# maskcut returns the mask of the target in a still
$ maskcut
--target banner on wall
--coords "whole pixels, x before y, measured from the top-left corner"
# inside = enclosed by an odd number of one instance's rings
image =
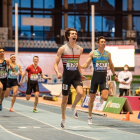
[[[106,103],[106,101],[104,101],[102,105],[100,102],[100,96],[96,96],[95,99],[93,109],[94,110],[102,111]],[[89,95],[86,95],[82,104],[81,107],[86,108],[88,108],[88,105],[90,97]]]
[[[123,109],[124,112],[128,112],[132,114],[133,114],[131,107],[127,99],[126,98],[114,97],[109,97],[103,109],[103,112],[108,112],[118,114],[120,114],[122,109]]]
[[[47,53],[41,52],[43,53],[39,52],[37,53],[31,52],[32,53],[28,52],[19,52],[18,57],[18,62],[21,66],[23,68],[23,72],[24,71],[26,67],[32,64],[33,64],[33,56],[39,56],[39,61],[38,65],[42,68],[43,73],[47,75],[56,75],[54,68],[54,64],[56,55],[56,53]],[[139,54],[135,54],[135,68],[133,72],[132,71],[132,75],[140,75],[139,70],[140,72],[140,66],[139,59],[140,61],[140,56]],[[86,69],[81,69],[84,76],[85,75],[92,75],[93,73],[93,66],[91,62],[91,65]],[[84,64],[86,61],[88,57],[88,54],[82,54],[82,56],[80,58],[80,65]],[[58,66],[59,67],[59,71],[62,75],[63,71],[63,67],[61,59],[60,62]],[[15,52],[13,52],[5,52],[5,58],[9,58],[11,56],[9,55]],[[116,72],[117,75],[120,72]]]

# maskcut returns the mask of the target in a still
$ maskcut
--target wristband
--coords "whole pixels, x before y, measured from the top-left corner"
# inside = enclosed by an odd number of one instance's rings
[[[113,76],[116,76],[116,74],[113,74]]]

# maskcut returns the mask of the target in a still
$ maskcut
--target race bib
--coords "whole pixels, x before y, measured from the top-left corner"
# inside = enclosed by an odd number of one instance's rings
[[[14,71],[16,72],[11,72],[10,76],[15,77],[17,77],[18,73],[18,71]]]
[[[7,72],[5,71],[0,71],[0,78],[6,78],[7,76]]]
[[[107,60],[96,60],[96,70],[97,70],[101,71],[99,70],[103,71],[101,70],[107,70]]]
[[[38,75],[36,74],[31,74],[30,80],[34,81],[38,81]]]
[[[71,70],[74,71],[78,69],[78,60],[67,60],[66,70],[67,68],[67,70]]]

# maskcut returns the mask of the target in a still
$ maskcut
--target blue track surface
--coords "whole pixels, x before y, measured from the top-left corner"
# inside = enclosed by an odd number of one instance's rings
[[[8,110],[10,106],[11,102],[11,98],[9,98],[3,101],[3,109],[0,113],[0,140],[21,140],[25,139],[40,140],[38,139],[45,140],[92,140],[129,140],[140,140],[140,124],[133,123],[129,122],[126,122],[110,118],[93,115],[93,122],[94,124],[89,126],[87,123],[87,118],[88,114],[87,113],[79,112],[79,119],[74,119],[72,116],[72,111],[68,109],[67,108],[66,115],[66,130],[61,130],[60,126],[61,116],[61,110],[59,107],[55,107],[42,104],[39,104],[37,108],[39,112],[38,113],[34,113],[32,112],[33,108],[33,102],[24,101],[20,100],[16,100],[16,102],[14,106],[14,108],[16,112],[9,112]]]

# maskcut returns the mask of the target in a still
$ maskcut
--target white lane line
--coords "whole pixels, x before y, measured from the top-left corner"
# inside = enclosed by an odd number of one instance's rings
[[[28,128],[26,127],[17,127],[23,129]]]
[[[125,132],[126,133],[135,135],[140,136],[140,134],[139,134],[128,132],[114,128],[109,127],[105,126],[103,126],[104,128],[117,130],[118,131]],[[47,112],[51,112],[51,113],[59,115],[59,114],[49,111],[44,110],[39,108],[39,110],[41,110]],[[18,103],[15,103],[21,105],[32,108],[32,107]],[[92,125],[97,125],[98,127],[99,124],[92,123],[94,124]],[[73,118],[68,116],[67,116],[69,118]],[[78,120],[81,121],[83,120]],[[10,102],[9,100],[8,102]],[[6,109],[8,109],[7,107]],[[60,128],[59,130],[61,130]],[[15,112],[16,112],[16,111],[15,110]],[[44,121],[44,123],[45,123],[45,122]],[[65,129],[65,131],[66,131],[66,130]]]
[[[79,136],[91,139],[95,140],[99,140],[99,139],[91,137],[86,136],[79,134],[68,131],[63,129],[63,130],[54,126],[47,123],[39,120],[26,115],[18,112],[16,111],[14,111],[15,113],[25,116],[29,118],[37,121],[43,123],[56,129],[61,131],[65,131],[65,132]],[[4,108],[8,110],[8,108],[4,107],[2,108]],[[22,105],[21,103],[20,105]],[[25,104],[24,106],[26,106]],[[29,107],[28,105],[27,107]],[[31,108],[31,107],[30,106],[30,108]],[[55,114],[56,114],[56,113],[55,112]],[[58,115],[58,114],[57,113],[57,115]]]
[[[42,128],[40,127],[32,127],[38,129],[38,128]]]
[[[11,134],[21,138],[27,140],[33,140],[28,138],[27,138],[16,134],[8,130],[2,126],[0,125],[1,128],[5,131]]]
[[[117,130],[118,131],[125,132],[126,133],[135,135],[140,136],[140,134],[136,134],[136,133],[129,132],[122,130],[120,130],[118,129],[105,126],[103,126],[104,128]],[[57,115],[59,114],[53,112],[44,110],[39,108],[39,110],[41,110],[46,112],[50,112],[54,114],[58,114]],[[18,103],[15,103],[21,105],[32,108],[32,107]],[[98,127],[99,124],[92,123],[94,124],[92,125],[97,125]],[[69,118],[73,118],[71,117],[67,116]],[[81,121],[83,120],[78,120]],[[8,102],[10,102],[9,100]],[[119,120],[119,122],[120,122],[120,121]]]

